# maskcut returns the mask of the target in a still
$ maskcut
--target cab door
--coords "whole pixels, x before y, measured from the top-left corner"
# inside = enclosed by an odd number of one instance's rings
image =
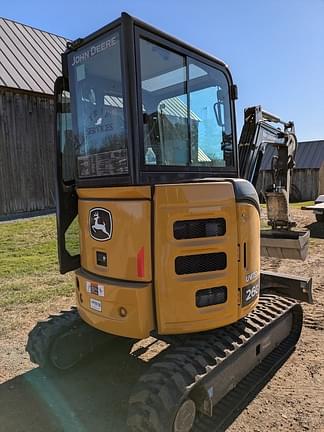
[[[54,90],[55,96],[55,116],[56,128],[55,132],[56,160],[57,175],[56,180],[56,206],[57,228],[57,235],[59,266],[60,272],[64,274],[80,267],[79,236],[79,231],[77,219],[78,215],[78,201],[75,186],[75,162],[74,147],[71,142],[72,138],[71,109],[70,111],[70,95],[67,82],[62,76],[56,79]]]

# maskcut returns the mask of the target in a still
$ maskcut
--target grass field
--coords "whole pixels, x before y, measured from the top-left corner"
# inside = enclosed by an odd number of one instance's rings
[[[73,274],[63,276],[59,274],[57,257],[55,215],[48,216],[22,220],[0,224],[0,307],[6,307],[12,305],[21,305],[29,303],[38,303],[55,298],[62,295],[69,295],[73,290]]]

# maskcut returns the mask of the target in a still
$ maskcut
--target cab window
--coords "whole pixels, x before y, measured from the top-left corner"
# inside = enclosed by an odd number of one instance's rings
[[[120,31],[114,31],[106,34],[100,38],[70,53],[68,58],[73,118],[72,117],[74,145],[76,150],[78,175],[81,178],[124,174],[128,172],[128,163],[124,106],[123,82],[122,78],[120,44]]]
[[[167,166],[183,166],[204,168],[215,167],[233,167],[233,142],[230,112],[229,86],[225,76],[222,71],[191,58],[172,51],[142,38],[140,42],[142,109],[144,143],[144,165]]]

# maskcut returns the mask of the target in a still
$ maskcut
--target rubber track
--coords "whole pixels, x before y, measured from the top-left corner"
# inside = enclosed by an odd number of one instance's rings
[[[56,315],[52,315],[46,320],[38,322],[34,328],[30,331],[26,348],[32,362],[38,364],[41,368],[51,367],[50,354],[53,341],[60,335],[66,331],[83,325],[83,322],[80,317],[76,308],[71,308],[71,310],[63,311]]]
[[[302,322],[302,308],[293,300],[274,295],[263,295],[254,311],[238,322],[221,329],[193,335],[186,342],[183,346],[176,346],[168,350],[164,356],[155,362],[139,380],[129,401],[129,411],[127,423],[128,430],[134,432],[173,432],[172,421],[181,402],[196,385],[225,360],[269,324],[281,317],[291,309],[293,310],[293,326],[291,334],[251,372],[230,392],[214,407],[214,414],[212,418],[199,414],[196,419],[193,430],[199,432],[211,432],[225,426],[226,422],[246,402],[253,392],[262,387],[276,367],[290,354],[299,338]]]

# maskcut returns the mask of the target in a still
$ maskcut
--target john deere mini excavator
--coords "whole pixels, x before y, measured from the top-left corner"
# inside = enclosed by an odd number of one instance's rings
[[[62,370],[70,367],[102,341],[102,335],[108,334],[128,338],[132,343],[151,335],[170,344],[140,378],[130,398],[127,426],[130,431],[188,432],[212,415],[214,407],[233,389],[241,386],[241,398],[248,392],[241,383],[257,385],[266,378],[272,369],[290,354],[298,340],[302,324],[302,310],[298,301],[311,301],[311,280],[260,272],[260,209],[258,196],[254,187],[264,150],[269,145],[275,149],[272,160],[273,186],[266,193],[270,227],[262,238],[262,250],[267,255],[304,259],[307,247],[307,234],[294,231],[288,209],[289,179],[297,143],[293,125],[255,107],[245,109],[245,121],[239,145],[237,141],[234,106],[237,91],[228,68],[223,62],[164,33],[124,13],[120,18],[86,38],[70,43],[62,57],[62,75],[55,84],[57,159],[57,219],[60,272],[75,271],[77,309],[39,324],[30,332],[27,348],[32,361],[42,366],[52,365]],[[80,254],[72,255],[67,237],[75,229],[80,232]],[[251,379],[251,374],[257,369],[259,373]]]

